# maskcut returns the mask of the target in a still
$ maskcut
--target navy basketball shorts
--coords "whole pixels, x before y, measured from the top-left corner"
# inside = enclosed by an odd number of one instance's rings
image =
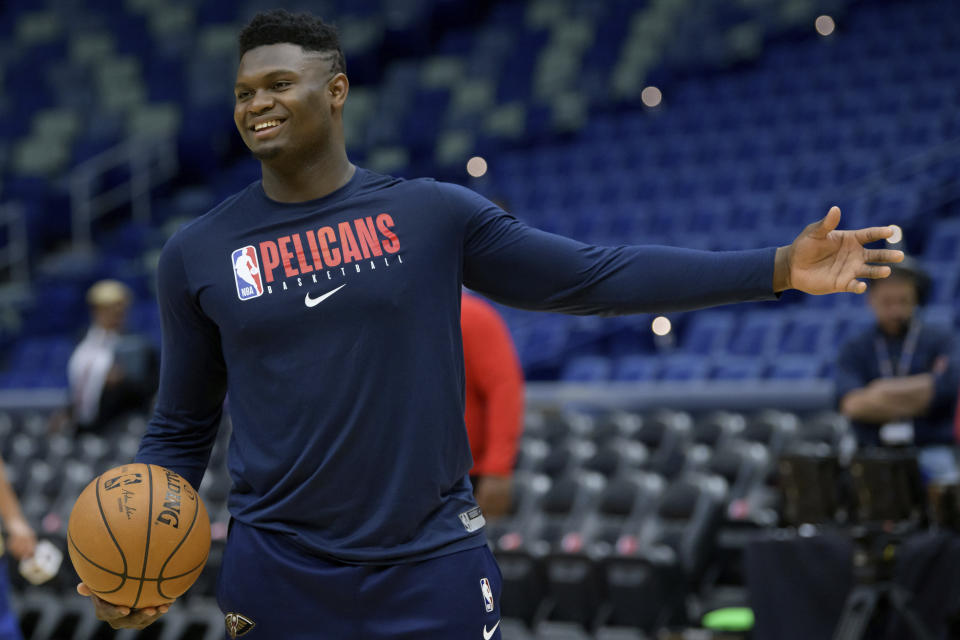
[[[485,546],[414,563],[390,565],[353,565],[338,563],[311,555],[280,534],[262,531],[234,520],[230,532],[217,585],[217,602],[225,615],[226,637],[252,640],[500,640],[500,601],[502,577],[489,547]]]

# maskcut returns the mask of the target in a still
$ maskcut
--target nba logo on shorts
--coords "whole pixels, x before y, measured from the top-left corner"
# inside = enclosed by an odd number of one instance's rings
[[[232,262],[239,300],[247,300],[258,297],[264,292],[257,254],[254,246],[247,246],[232,252]]]
[[[490,613],[494,611],[494,602],[492,590],[489,581],[485,576],[480,581],[480,586],[484,601],[486,612]]]

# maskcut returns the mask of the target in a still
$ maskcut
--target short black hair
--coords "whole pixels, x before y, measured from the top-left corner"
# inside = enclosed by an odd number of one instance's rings
[[[335,27],[308,13],[292,13],[282,8],[257,13],[240,33],[238,40],[240,57],[253,48],[272,44],[287,43],[298,45],[307,51],[322,52],[330,56],[332,70],[336,73],[346,73],[345,59],[340,44],[338,32]]]

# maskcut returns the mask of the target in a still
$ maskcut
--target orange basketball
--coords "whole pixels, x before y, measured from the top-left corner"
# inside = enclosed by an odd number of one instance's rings
[[[210,527],[207,511],[196,491],[179,475],[161,466],[133,463],[112,469],[100,475],[85,488],[74,505],[68,524],[68,547],[70,558],[79,577],[99,597],[113,604],[133,608],[153,607],[170,602],[185,592],[199,576],[206,562],[210,547]]]

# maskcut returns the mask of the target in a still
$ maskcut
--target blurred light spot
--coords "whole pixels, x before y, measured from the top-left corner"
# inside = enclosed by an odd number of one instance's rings
[[[901,242],[903,238],[903,231],[899,226],[895,225],[890,225],[890,227],[893,231],[893,235],[886,239],[886,242],[890,244],[895,244]]]
[[[59,515],[53,512],[50,512],[44,516],[41,522],[41,526],[44,532],[50,534],[59,531],[63,523]]]
[[[483,157],[475,156],[468,160],[466,167],[469,175],[475,178],[481,177],[486,174],[488,167],[487,162]]]
[[[652,331],[659,336],[664,336],[670,333],[672,325],[669,319],[664,316],[657,316],[652,323]]]
[[[815,27],[817,32],[822,36],[830,36],[834,31],[836,26],[833,18],[827,15],[821,15],[815,19]]]
[[[662,102],[662,92],[657,87],[649,86],[642,90],[641,95],[641,99],[644,105],[648,107],[656,107]]]

